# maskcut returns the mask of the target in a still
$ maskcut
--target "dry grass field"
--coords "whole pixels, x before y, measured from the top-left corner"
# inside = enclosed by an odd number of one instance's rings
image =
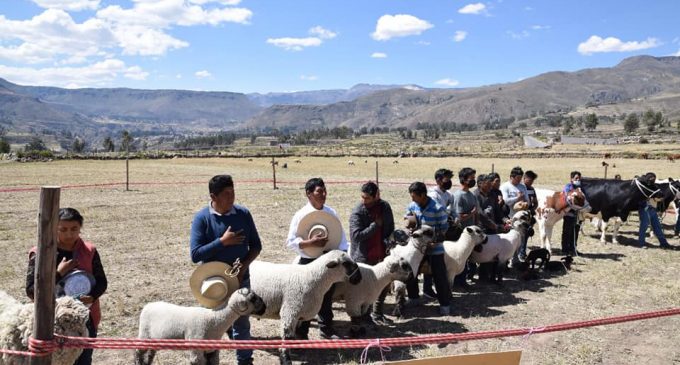
[[[103,315],[100,337],[136,337],[138,314],[145,303],[162,300],[184,305],[196,305],[187,282],[193,269],[188,250],[189,229],[193,214],[208,202],[207,181],[214,174],[229,173],[235,177],[237,202],[250,208],[265,246],[259,259],[287,263],[295,256],[283,247],[291,217],[306,201],[302,186],[309,177],[321,176],[326,180],[329,193],[327,203],[337,210],[346,230],[351,208],[358,202],[360,182],[375,178],[375,159],[352,158],[357,165],[348,167],[346,158],[302,158],[300,165],[287,158],[288,169],[276,169],[280,189],[272,190],[269,159],[187,159],[130,161],[131,191],[125,191],[125,161],[62,161],[46,163],[0,163],[0,280],[3,289],[18,298],[25,298],[24,285],[28,249],[36,242],[36,220],[40,185],[62,185],[61,205],[78,208],[85,217],[83,236],[97,245],[109,280],[108,292],[102,297]],[[368,330],[371,337],[408,336],[429,333],[479,331],[543,325],[649,311],[680,306],[680,243],[677,237],[668,238],[676,250],[659,250],[655,238],[650,249],[635,249],[637,219],[634,215],[622,229],[621,245],[601,245],[593,228],[587,224],[578,249],[586,254],[576,259],[572,271],[565,275],[544,275],[537,281],[517,281],[510,272],[503,286],[475,284],[469,292],[454,292],[452,316],[440,318],[434,303],[407,311],[405,318],[390,328]],[[485,351],[522,349],[522,364],[680,364],[680,316],[621,324],[531,336],[408,348],[394,348],[384,356],[390,360]],[[601,159],[522,159],[402,158],[397,165],[387,158],[379,160],[382,197],[390,202],[398,219],[408,202],[407,184],[420,179],[431,185],[436,168],[446,167],[456,171],[467,165],[482,173],[490,172],[492,164],[505,180],[515,164],[538,172],[537,187],[558,188],[568,181],[569,170],[578,169],[586,176],[602,176]],[[609,174],[620,173],[624,179],[652,170],[662,177],[680,175],[680,165],[663,160],[612,159]],[[322,351],[293,351],[293,360],[306,364],[358,364],[361,350],[330,350]],[[132,364],[132,351],[95,351],[95,364]],[[278,321],[251,320],[253,336],[273,339],[278,333]],[[156,364],[176,364],[187,363],[183,352],[161,351]],[[275,352],[255,351],[257,364],[277,363]],[[346,332],[349,326],[341,304],[335,305],[339,331]],[[233,363],[233,352],[222,352],[223,363]],[[380,361],[377,349],[370,349],[369,361]],[[665,216],[668,237],[674,215]],[[561,229],[558,223],[553,240],[558,243]],[[393,299],[388,297],[388,313]],[[319,334],[312,328],[311,338]]]

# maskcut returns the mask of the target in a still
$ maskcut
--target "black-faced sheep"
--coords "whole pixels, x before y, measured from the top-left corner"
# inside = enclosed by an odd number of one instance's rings
[[[225,332],[239,317],[252,314],[263,314],[266,308],[262,299],[248,288],[241,288],[232,294],[226,303],[215,309],[211,309],[200,307],[186,307],[164,302],[155,302],[145,305],[140,315],[139,326],[139,338],[148,339],[221,339]],[[219,364],[219,351],[191,350],[190,355],[190,363],[194,365]],[[135,365],[150,365],[153,361],[156,350],[135,350]]]

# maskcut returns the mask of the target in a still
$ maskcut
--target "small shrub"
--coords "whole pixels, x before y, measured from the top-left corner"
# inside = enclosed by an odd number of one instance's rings
[[[649,142],[649,140],[647,138],[643,137],[639,139],[639,143],[642,144],[648,144]]]

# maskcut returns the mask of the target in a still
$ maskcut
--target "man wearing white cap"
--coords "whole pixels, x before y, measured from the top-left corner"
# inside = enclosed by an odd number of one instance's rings
[[[203,262],[204,269],[212,267],[204,263],[214,263],[214,267],[222,263],[234,266],[235,261],[239,260],[240,268],[236,277],[241,288],[250,286],[248,268],[250,264],[259,254],[261,250],[261,241],[251,214],[247,208],[235,204],[235,195],[233,179],[230,175],[216,175],[209,181],[210,203],[196,214],[191,225],[190,248],[191,259],[194,263]],[[215,296],[220,293],[224,294],[226,286],[222,285],[217,275],[208,280],[202,282],[202,289],[197,283],[193,283],[201,275],[195,275],[192,281],[192,291],[200,290],[204,300],[199,302],[205,306],[212,307],[228,299],[226,295]],[[235,321],[232,327],[232,335],[235,340],[250,340],[250,328],[249,317],[245,316]],[[253,364],[252,350],[236,350],[238,365]],[[228,290],[234,292],[233,283]],[[214,272],[225,271],[218,267]]]
[[[299,264],[304,265],[312,262],[325,252],[335,249],[347,251],[348,245],[342,226],[335,210],[325,204],[327,193],[324,181],[320,178],[312,178],[305,183],[305,191],[308,201],[306,205],[296,212],[292,219],[289,230],[286,245],[300,256]],[[339,339],[333,328],[332,298],[335,287],[334,284],[325,295],[318,317],[319,328],[321,332],[321,337],[327,339]],[[296,331],[298,338],[307,339],[310,321],[300,323]]]

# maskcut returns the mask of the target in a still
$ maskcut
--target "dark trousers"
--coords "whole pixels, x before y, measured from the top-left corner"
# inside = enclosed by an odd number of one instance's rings
[[[318,320],[319,330],[323,332],[332,331],[333,319],[334,318],[332,308],[332,299],[335,288],[335,284],[334,283],[324,296],[321,308],[318,314]],[[299,337],[306,337],[309,331],[310,321],[305,321],[299,323],[296,333]],[[317,258],[305,258],[301,257],[299,263],[301,265],[305,265],[315,260]]]
[[[426,255],[424,259],[429,261],[437,296],[440,306],[449,306],[451,301],[451,291],[447,273],[443,254],[437,255]],[[418,278],[414,278],[406,282],[408,297],[414,299],[419,297]]]
[[[578,218],[566,215],[563,219],[562,239],[561,242],[563,254],[566,254],[576,256],[577,246],[578,237],[580,229],[580,224],[577,219]]]
[[[75,365],[91,365],[92,363],[93,349],[84,349],[83,351],[74,364]],[[94,326],[91,315],[90,316],[86,324],[88,331],[88,337],[93,338],[97,338],[97,331]]]

